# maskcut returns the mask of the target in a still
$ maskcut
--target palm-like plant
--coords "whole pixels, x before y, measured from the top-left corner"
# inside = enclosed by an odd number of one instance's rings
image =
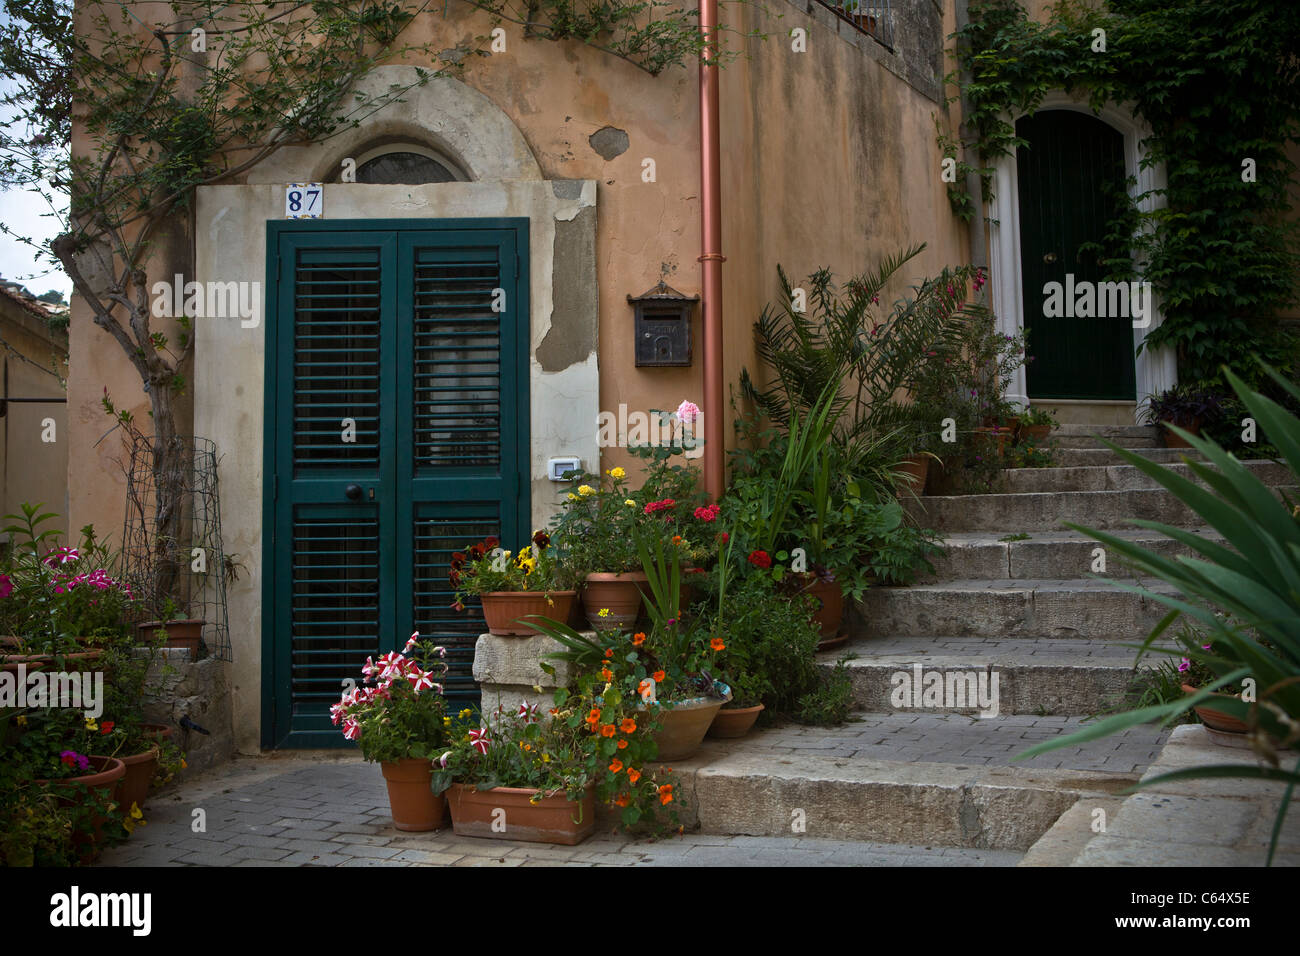
[[[772,372],[772,385],[759,390],[746,369],[741,376],[742,390],[772,422],[785,428],[796,414],[811,411],[830,386],[847,399],[836,423],[835,439],[849,473],[879,485],[891,482],[890,467],[914,449],[918,410],[900,398],[913,390],[927,357],[957,352],[963,314],[980,308],[962,304],[967,283],[977,274],[972,266],[943,271],[939,276],[925,280],[880,317],[878,298],[898,271],[926,247],[922,243],[883,260],[873,271],[850,280],[841,292],[828,271],[820,269],[808,278],[807,310],[796,309],[797,297],[784,271],[777,267],[782,293],[779,305],[766,307],[755,325],[758,355]]]
[[[1073,735],[1040,744],[1022,753],[1022,758],[1091,740],[1141,723],[1172,718],[1206,701],[1216,689],[1249,679],[1254,699],[1216,698],[1213,707],[1247,722],[1251,744],[1267,765],[1213,765],[1183,769],[1143,781],[1138,787],[1185,778],[1241,777],[1284,782],[1288,785],[1275,822],[1268,858],[1271,863],[1282,824],[1295,784],[1300,783],[1300,761],[1290,771],[1281,766],[1277,751],[1300,741],[1300,522],[1297,509],[1280,499],[1237,459],[1214,442],[1171,426],[1213,465],[1187,460],[1187,466],[1206,486],[1112,444],[1118,455],[1161,484],[1224,536],[1224,543],[1153,521],[1133,521],[1138,526],[1159,532],[1190,548],[1195,556],[1167,557],[1115,535],[1071,525],[1127,558],[1138,570],[1175,585],[1182,594],[1173,596],[1118,582],[1118,586],[1158,601],[1172,609],[1140,648],[1139,657],[1151,650],[1186,656],[1208,667],[1217,678],[1194,694],[1158,706],[1144,707],[1110,717]],[[1296,483],[1300,485],[1300,420],[1225,369],[1226,377],[1260,427],[1279,450]],[[1201,623],[1210,638],[1208,651],[1195,639],[1186,639],[1182,650],[1152,648],[1153,643],[1181,612]],[[1300,400],[1300,390],[1269,368],[1268,373],[1289,393]]]

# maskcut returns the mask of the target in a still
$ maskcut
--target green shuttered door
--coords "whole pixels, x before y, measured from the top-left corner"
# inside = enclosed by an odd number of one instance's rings
[[[264,745],[310,747],[344,745],[327,712],[366,657],[400,648],[413,629],[448,645],[451,671],[445,682],[449,697],[468,704],[478,699],[471,673],[474,642],[484,628],[477,608],[455,613],[446,574],[451,553],[490,533],[517,541],[529,534],[527,232],[526,220],[277,222],[268,225],[268,321],[263,706]]]

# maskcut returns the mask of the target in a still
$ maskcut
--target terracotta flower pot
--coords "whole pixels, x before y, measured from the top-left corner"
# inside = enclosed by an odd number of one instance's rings
[[[124,762],[117,758],[102,756],[86,755],[95,772],[88,774],[56,780],[37,779],[35,783],[48,787],[56,793],[58,802],[64,806],[72,806],[87,798],[87,791],[95,790],[101,799],[105,798],[114,803],[120,803],[120,788],[126,769]],[[91,815],[89,831],[78,831],[73,836],[73,844],[86,845],[82,855],[83,862],[95,854],[95,845],[103,841],[103,825],[108,818],[97,811]]]
[[[1247,724],[1234,716],[1210,706],[1195,706],[1193,710],[1206,726],[1221,732],[1243,734],[1249,729]],[[1200,689],[1185,683],[1181,685],[1185,693],[1190,694],[1196,693]],[[1216,693],[1211,696],[1224,699],[1236,699],[1236,695]]]
[[[433,794],[431,787],[432,763],[427,759],[408,758],[395,762],[381,762],[381,770],[386,782],[394,827],[399,830],[417,832],[436,830],[441,826],[446,812],[446,801],[443,796]]]
[[[1169,429],[1162,426],[1161,430],[1166,448],[1191,448],[1191,444]],[[1196,418],[1189,423],[1174,422],[1172,423],[1199,437],[1200,419]]]
[[[644,602],[643,592],[648,592],[648,577],[644,572],[634,571],[618,573],[597,572],[586,576],[582,592],[582,602],[588,621],[595,628],[632,627],[641,616]],[[610,613],[602,618],[599,612],[606,608]]]
[[[732,699],[728,688],[724,698],[700,697],[664,705],[658,716],[661,728],[652,736],[659,749],[656,760],[661,762],[683,760],[693,755],[699,748],[714,719],[722,707]]]
[[[765,709],[765,705],[761,704],[752,707],[738,708],[723,707],[718,710],[708,730],[707,736],[717,738],[737,738],[745,736],[753,727],[760,713]]]
[[[812,616],[823,638],[832,638],[837,636],[843,617],[843,594],[838,580],[827,582],[818,577],[802,591],[816,599],[818,606]]]
[[[165,646],[169,648],[189,650],[192,660],[197,660],[200,652],[201,637],[205,621],[198,619],[164,621],[151,621],[138,624],[137,630],[143,640],[150,641],[157,630],[162,628],[168,634]]]
[[[531,800],[539,791],[523,788],[499,787],[481,791],[474,786],[456,783],[448,790],[454,833],[467,836],[575,846],[588,837],[595,828],[594,784],[589,785],[581,801],[570,801],[564,793],[542,796],[535,805]]]
[[[563,591],[537,592],[528,591],[514,592],[489,592],[481,595],[483,614],[490,633],[502,636],[529,636],[541,633],[522,619],[531,615],[541,615],[561,623],[568,622],[577,591]]]
[[[119,787],[118,798],[125,813],[129,813],[133,805],[138,805],[142,811],[146,803],[153,778],[158,766],[159,749],[156,744],[150,746],[145,752],[119,758],[126,768]]]
[[[927,455],[911,455],[894,467],[894,471],[904,476],[895,482],[896,495],[901,496],[905,494],[916,496],[924,495],[930,466],[931,458]]]

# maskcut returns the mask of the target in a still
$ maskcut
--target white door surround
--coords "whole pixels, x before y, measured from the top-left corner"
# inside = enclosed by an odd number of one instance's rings
[[[994,163],[993,195],[987,214],[990,221],[990,262],[992,301],[1000,333],[1012,335],[1020,331],[1024,309],[1021,267],[1020,226],[1017,164],[1015,155],[999,157]],[[1095,113],[1085,100],[1055,90],[1044,97],[1037,110],[1069,110],[1095,116],[1123,135],[1126,176],[1135,177],[1140,210],[1147,212],[1163,204],[1163,197],[1149,193],[1166,185],[1164,164],[1142,165],[1148,154],[1142,140],[1150,136],[1150,128],[1127,107],[1107,105]],[[1176,360],[1172,350],[1163,348],[1155,350],[1145,349],[1135,359],[1136,394],[1135,417],[1140,422],[1146,398],[1177,384]],[[1006,397],[1012,403],[1026,405],[1032,397],[1027,394],[1024,367],[1016,371]],[[1133,328],[1135,349],[1163,320],[1158,296],[1153,298],[1151,322],[1147,328]],[[1005,115],[1013,124],[1020,116]]]

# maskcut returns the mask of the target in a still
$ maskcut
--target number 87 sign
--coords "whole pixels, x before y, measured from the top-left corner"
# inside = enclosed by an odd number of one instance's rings
[[[285,186],[285,217],[290,219],[319,218],[323,217],[323,183],[290,183]]]

